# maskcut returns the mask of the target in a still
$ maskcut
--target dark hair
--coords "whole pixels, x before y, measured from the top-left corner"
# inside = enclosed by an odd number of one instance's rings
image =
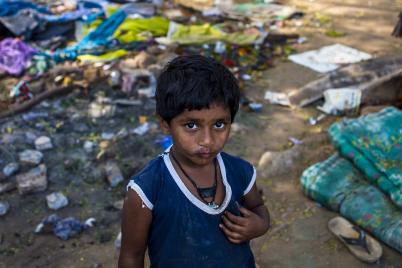
[[[188,56],[181,56],[177,57],[167,64],[158,79],[156,91],[156,113],[164,120],[168,123],[175,117],[181,113],[186,109],[190,110],[208,108],[211,104],[216,103],[222,104],[230,109],[232,123],[239,108],[240,91],[236,79],[233,75],[225,66],[210,58],[199,55],[190,55]]]

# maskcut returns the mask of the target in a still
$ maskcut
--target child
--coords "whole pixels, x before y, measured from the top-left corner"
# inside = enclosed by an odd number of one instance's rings
[[[231,267],[242,268],[255,267],[254,258],[249,245],[250,240],[263,234],[269,229],[269,214],[255,185],[256,173],[254,168],[250,163],[221,151],[228,139],[231,125],[239,106],[239,89],[235,78],[227,68],[212,59],[197,55],[177,57],[167,65],[158,80],[156,95],[156,110],[163,130],[172,136],[173,145],[161,155],[152,161],[138,174],[131,179],[128,185],[128,191],[123,210],[122,229],[122,245],[119,260],[119,267],[144,267],[144,257],[147,247],[152,267],[193,267]]]

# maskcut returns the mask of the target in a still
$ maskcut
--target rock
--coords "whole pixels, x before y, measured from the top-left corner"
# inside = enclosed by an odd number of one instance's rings
[[[26,132],[25,134],[26,142],[29,144],[34,144],[35,140],[37,139],[37,135],[35,133],[31,132]]]
[[[17,183],[17,187],[20,194],[34,193],[37,192],[44,191],[47,187],[47,170],[46,165],[42,164],[35,168],[34,168],[27,172],[16,176]]]
[[[66,196],[65,196],[60,192],[55,192],[46,196],[47,204],[50,209],[57,210],[68,205],[68,200]]]
[[[35,145],[36,149],[41,151],[46,150],[53,148],[53,146],[49,137],[45,136],[41,136],[35,140]]]
[[[41,162],[43,158],[43,154],[41,152],[33,150],[25,150],[19,154],[19,158],[21,162],[27,163],[30,164],[37,165]]]
[[[295,146],[290,149],[285,151],[278,152],[274,152],[268,151],[263,154],[259,161],[258,168],[258,174],[263,178],[269,178],[282,175],[287,174],[289,170],[291,170],[293,166],[295,161],[300,157],[301,151],[298,146]]]
[[[111,187],[115,187],[124,180],[124,178],[119,168],[116,163],[112,162],[108,162],[105,167],[105,171],[106,173],[107,179]]]
[[[0,194],[10,191],[16,188],[16,184],[13,182],[7,182],[5,183],[0,183]]]
[[[95,118],[108,117],[112,117],[115,113],[116,109],[116,105],[100,104],[96,102],[92,102],[89,106],[88,113],[90,117]]]
[[[14,174],[18,171],[19,167],[18,163],[13,162],[8,164],[3,168],[3,174],[7,177],[9,177]]]
[[[9,210],[10,206],[8,202],[6,201],[0,201],[0,216],[4,216]]]

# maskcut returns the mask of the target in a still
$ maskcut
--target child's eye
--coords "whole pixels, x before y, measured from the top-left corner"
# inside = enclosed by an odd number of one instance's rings
[[[185,124],[185,127],[188,129],[192,129],[192,130],[197,128],[197,125],[193,122],[189,122]]]
[[[223,122],[218,121],[218,123],[217,121],[214,125],[215,128],[220,129],[222,129],[227,125]]]

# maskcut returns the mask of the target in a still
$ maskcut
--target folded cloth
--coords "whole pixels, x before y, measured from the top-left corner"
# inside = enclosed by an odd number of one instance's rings
[[[376,187],[364,179],[364,175],[348,160],[342,157],[337,154],[335,154],[328,159],[322,162],[313,165],[304,171],[301,177],[301,183],[304,193],[311,198],[328,208],[340,214],[374,235],[375,237],[402,253],[402,211],[390,201],[389,198]]]
[[[377,113],[371,114],[354,119],[344,119],[343,121],[333,124],[328,130],[334,145],[342,156],[352,161],[355,166],[362,172],[367,180],[371,183],[378,186],[385,194],[389,195],[393,202],[402,209],[402,152],[401,148],[402,144],[402,111],[392,107],[388,107]]]

